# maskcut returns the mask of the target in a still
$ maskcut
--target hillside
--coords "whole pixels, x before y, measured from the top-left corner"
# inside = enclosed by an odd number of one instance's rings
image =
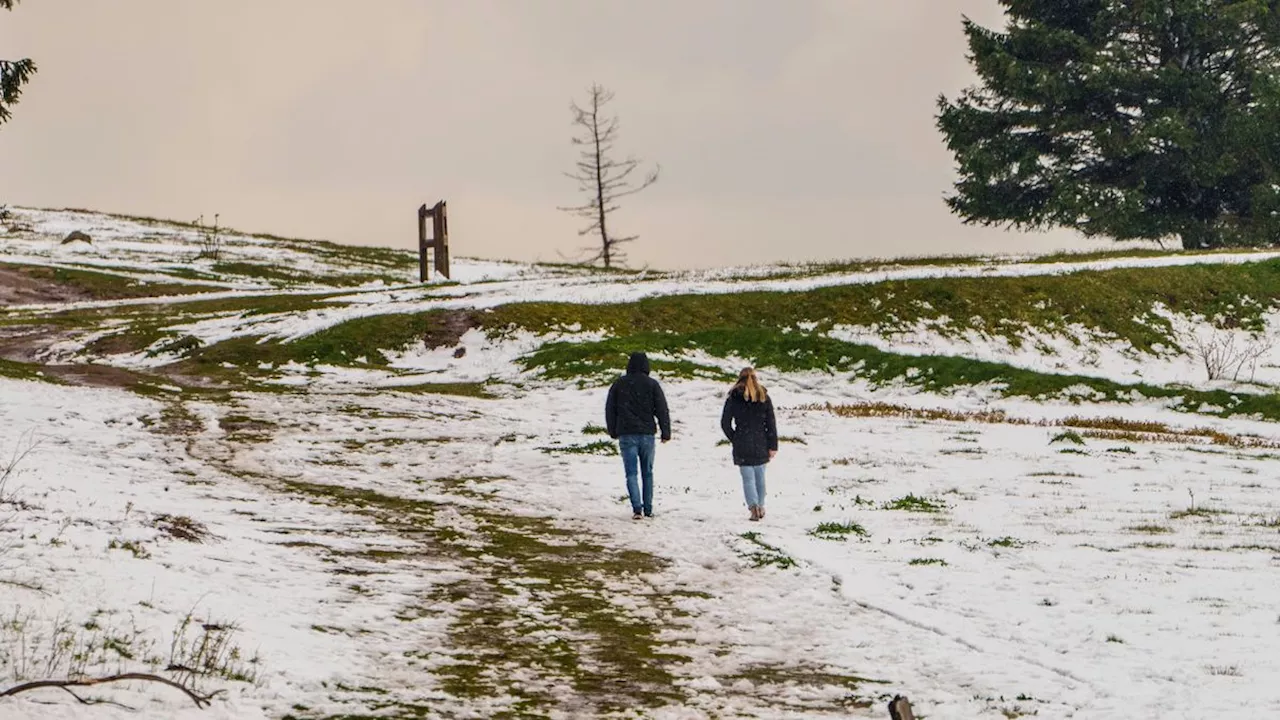
[[[454,280],[416,284],[416,255],[87,212],[14,209],[0,225],[0,449],[12,470],[0,485],[0,650],[0,677],[8,681],[194,666],[200,692],[223,691],[202,711],[173,689],[138,683],[90,692],[158,718],[557,717],[878,717],[896,692],[932,718],[1188,716],[1280,709],[1264,688],[1280,678],[1271,595],[1279,569],[1280,349],[1271,346],[1280,299],[1280,253],[1124,253],[1018,258],[941,258],[640,273],[456,259]],[[648,351],[672,404],[676,438],[658,451],[657,518],[631,521],[615,447],[601,432],[603,392],[633,349]],[[769,518],[750,524],[717,422],[726,385],[746,363],[758,367],[778,406],[783,448],[769,468]],[[113,706],[80,707],[70,695],[42,689],[0,700],[6,717],[46,718],[50,702],[68,717],[138,717]]]

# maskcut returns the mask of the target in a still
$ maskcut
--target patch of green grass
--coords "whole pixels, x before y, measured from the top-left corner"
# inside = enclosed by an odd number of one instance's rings
[[[946,509],[946,504],[939,500],[909,494],[882,504],[882,508],[888,510],[897,510],[926,513],[939,513]]]
[[[230,414],[219,418],[219,426],[230,440],[241,442],[265,442],[270,440],[273,432],[278,426],[272,421],[239,414]]]
[[[1084,445],[1086,440],[1077,432],[1073,430],[1066,430],[1056,435],[1051,439],[1050,444],[1062,442],[1068,442],[1077,445]]]
[[[419,552],[436,557],[450,557],[467,569],[465,579],[437,585],[421,605],[406,608],[399,614],[409,620],[449,609],[449,658],[442,666],[431,656],[440,689],[458,703],[470,707],[483,700],[491,717],[544,717],[561,709],[597,715],[669,705],[681,701],[671,669],[688,661],[659,636],[664,620],[685,615],[668,596],[647,595],[644,601],[656,610],[659,618],[635,616],[620,609],[610,597],[619,582],[634,582],[665,567],[664,560],[635,550],[608,548],[580,530],[558,527],[545,518],[515,515],[468,505],[453,506],[470,520],[465,542],[455,542],[457,531],[434,524],[438,503],[389,496],[368,490],[285,481],[285,486],[314,499],[366,514],[420,546]],[[393,698],[376,700],[355,688],[347,701],[367,709],[396,711],[396,717],[420,717],[415,705]],[[435,702],[422,718],[447,712],[448,703]],[[572,689],[568,697],[543,690],[548,684]],[[560,633],[562,637],[541,643],[537,634]]]
[[[750,548],[741,555],[751,563],[753,567],[760,568],[772,566],[783,570],[797,567],[796,561],[779,548],[761,540],[758,532],[743,532],[740,537],[750,543]]]
[[[842,688],[846,693],[840,704],[846,712],[856,709],[866,709],[872,707],[879,698],[879,693],[873,696],[865,696],[860,693],[868,685],[878,685],[886,682],[853,675],[837,673],[801,662],[797,664],[777,665],[755,664],[746,666],[721,679],[722,685],[731,686],[735,683],[744,680],[751,683],[767,705],[772,702],[785,703],[784,697],[795,694],[799,688],[824,688],[835,687]]]
[[[356,365],[358,360],[371,367],[386,367],[389,362],[386,352],[403,350],[419,342],[429,347],[451,343],[469,326],[466,313],[450,312],[375,315],[345,322],[287,343],[255,337],[238,337],[208,346],[194,355],[190,361],[193,369],[202,372],[214,372],[226,362],[248,372],[256,372],[260,364],[280,365],[290,362],[344,366]],[[465,384],[457,384],[455,388],[462,389]]]
[[[42,369],[42,365],[31,363],[18,362],[0,358],[0,376],[14,379],[46,382],[54,384],[66,384],[55,377],[45,374]]]
[[[618,455],[619,451],[616,443],[611,440],[600,440],[588,443],[572,445],[560,445],[546,446],[539,448],[542,452],[549,454]]]
[[[205,344],[198,337],[186,335],[161,344],[145,353],[147,357],[156,357],[160,355],[172,354],[185,357],[189,356],[200,349]]]
[[[926,566],[930,565],[947,566],[948,564],[944,559],[938,558],[915,558],[909,561],[909,565],[914,566]]]
[[[278,266],[244,261],[216,262],[211,270],[218,275],[254,278],[286,285],[293,284],[305,280],[305,276]]]
[[[821,523],[816,527],[809,530],[808,534],[814,537],[829,540],[845,541],[849,535],[853,535],[865,538],[868,534],[864,527],[854,521],[835,522],[829,521]]]
[[[1148,523],[1131,526],[1127,529],[1132,532],[1148,534],[1167,534],[1173,532],[1171,528],[1161,525]]]
[[[551,672],[566,677],[577,694],[593,703],[600,712],[665,705],[682,697],[672,691],[674,678],[669,668],[688,659],[666,650],[653,623],[618,611],[591,577],[596,575],[618,579],[655,572],[665,564],[653,556],[629,550],[612,550],[555,527],[544,519],[506,517],[483,514],[480,535],[485,544],[478,554],[501,559],[485,586],[467,588],[468,597],[492,597],[491,602],[466,606],[451,635],[454,647],[462,651],[465,659],[444,671],[446,690],[463,697],[474,697],[488,686],[495,690],[518,691],[502,673],[488,672],[503,665],[542,666]],[[546,580],[545,592],[539,592],[541,605],[587,636],[581,640],[541,646],[519,641],[521,604],[502,602],[509,581],[530,578]],[[495,644],[494,631],[507,624],[506,641]],[[548,698],[530,698],[538,707],[553,704]],[[618,677],[627,677],[627,685],[619,688]]]
[[[391,271],[401,271],[405,273],[404,282],[416,282],[417,278],[418,255],[415,251],[393,248],[335,243],[321,240],[308,240],[282,237],[269,234],[253,234],[251,237],[273,241],[284,247],[312,255],[329,264],[342,267],[368,267]]]
[[[737,375],[707,365],[682,359],[667,359],[667,355],[678,357],[685,349],[682,337],[662,334],[651,334],[639,336],[617,337],[594,342],[577,342],[561,341],[546,343],[533,352],[517,360],[525,371],[535,371],[548,380],[575,380],[585,383],[604,385],[621,373],[626,366],[630,354],[640,348],[649,354],[652,372],[655,376],[688,379],[705,379],[727,383],[732,382]]]
[[[487,382],[454,382],[452,383],[424,383],[413,385],[397,385],[383,388],[387,390],[398,392],[451,395],[482,399],[491,399],[497,396],[489,391]]]
[[[1029,263],[1067,263],[1088,262],[1110,259],[1164,257],[1174,254],[1174,251],[1150,248],[1135,248],[1131,249],[1091,251],[1065,251],[1027,258],[1021,261]],[[1177,250],[1176,254],[1180,256],[1207,256],[1229,254],[1239,254],[1244,255],[1260,252],[1255,249],[1217,249],[1213,250]]]
[[[1019,397],[1037,400],[1064,399],[1130,403],[1137,399],[1164,399],[1175,410],[1221,416],[1254,415],[1280,421],[1280,394],[1253,394],[1123,383],[1091,376],[1042,373],[1009,365],[953,356],[899,354],[803,332],[784,332],[768,329],[741,328],[709,330],[688,335],[661,333],[623,336],[596,342],[550,342],[518,360],[525,371],[533,371],[548,379],[576,379],[582,385],[605,386],[625,364],[628,353],[640,347],[670,358],[697,351],[718,357],[742,357],[758,368],[770,368],[785,372],[847,372],[878,387],[900,384],[939,394],[966,387],[984,386],[1000,397]],[[654,360],[655,374],[729,382],[733,377],[716,368],[685,360]]]
[[[608,432],[606,427],[592,423],[588,423],[583,427],[581,432],[586,435],[607,435]]]
[[[380,281],[388,285],[404,284],[417,279],[406,272],[403,276],[390,275],[384,272],[326,273],[305,273],[266,264],[237,261],[238,262],[221,262],[214,265],[213,270],[220,275],[226,276],[254,278],[263,280],[279,286],[310,285],[332,287],[355,287]]]
[[[1174,312],[1202,313],[1248,330],[1262,330],[1265,311],[1280,299],[1280,261],[1269,260],[1237,265],[1196,265],[1087,271],[1043,276],[914,279],[830,287],[798,292],[749,292],[725,296],[697,295],[651,298],[633,303],[582,306],[568,303],[533,303],[502,306],[483,316],[485,328],[498,330],[522,328],[539,334],[576,327],[618,336],[669,333],[686,336],[714,329],[801,331],[804,324],[813,323],[820,334],[834,325],[876,326],[888,333],[911,330],[925,320],[944,334],[959,335],[971,330],[1022,344],[1021,334],[1030,328],[1061,333],[1074,324],[1101,336],[1123,338],[1143,352],[1160,345],[1175,346],[1172,324],[1152,304],[1156,299]]]
[[[107,545],[107,550],[120,549],[129,551],[135,558],[142,559],[147,559],[151,557],[150,553],[142,542],[131,540],[124,540],[117,538],[113,538]]]
[[[94,299],[109,300],[196,294],[217,291],[221,288],[181,283],[159,283],[145,282],[127,274],[90,270],[78,268],[33,266],[2,264],[7,269],[22,273],[33,279],[61,285],[78,291]]]
[[[1174,511],[1169,514],[1169,518],[1173,520],[1183,519],[1189,517],[1197,517],[1208,518],[1219,515],[1225,514],[1228,512],[1222,509],[1201,507],[1197,508],[1193,508],[1195,507],[1182,510]]]
[[[1002,536],[1004,537],[990,539],[986,541],[987,547],[1000,548],[1021,548],[1026,546],[1026,542],[1010,536]]]

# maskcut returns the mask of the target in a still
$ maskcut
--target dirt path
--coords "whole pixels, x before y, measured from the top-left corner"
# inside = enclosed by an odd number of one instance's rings
[[[469,717],[477,713],[508,718],[715,716],[743,705],[762,707],[782,718],[863,717],[876,696],[864,679],[792,667],[758,666],[705,687],[689,674],[693,656],[741,651],[698,630],[702,614],[725,611],[718,600],[670,573],[668,559],[629,548],[606,533],[574,527],[511,505],[501,490],[517,481],[501,475],[487,418],[457,408],[418,415],[379,396],[261,397],[238,395],[236,407],[217,406],[223,435],[185,442],[186,452],[210,467],[209,476],[235,477],[280,494],[351,513],[356,531],[324,542],[297,543],[298,552],[322,553],[334,566],[334,581],[352,606],[367,604],[377,589],[414,587],[392,616],[339,627],[317,618],[317,630],[353,637],[352,651],[366,657],[371,673],[330,689],[316,701],[326,712],[293,711],[285,717],[301,720],[361,717],[373,707],[411,717]],[[202,404],[184,417],[209,416],[212,406]],[[829,699],[795,700],[799,688]]]

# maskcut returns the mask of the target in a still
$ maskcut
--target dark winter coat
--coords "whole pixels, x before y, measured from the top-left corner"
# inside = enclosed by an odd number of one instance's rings
[[[671,430],[668,406],[664,393],[658,381],[649,376],[650,366],[647,356],[643,353],[633,353],[629,359],[626,374],[613,383],[607,397],[605,411],[607,432],[613,438],[630,434],[652,435],[661,430],[661,440],[670,440]]]
[[[734,464],[740,466],[755,466],[769,463],[769,451],[777,451],[778,441],[774,409],[771,398],[767,396],[763,402],[748,402],[741,387],[734,387],[726,400],[722,414],[721,425],[724,435],[731,441]]]

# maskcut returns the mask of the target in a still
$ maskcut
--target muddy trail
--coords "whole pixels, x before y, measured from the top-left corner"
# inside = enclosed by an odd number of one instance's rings
[[[743,648],[700,632],[697,619],[721,607],[720,599],[700,590],[687,572],[670,573],[672,560],[627,548],[609,533],[545,516],[513,502],[501,489],[513,483],[500,438],[485,426],[484,415],[458,405],[421,412],[375,395],[258,396],[242,393],[232,405],[172,404],[154,430],[172,437],[175,447],[207,468],[202,483],[248,483],[271,495],[337,509],[352,518],[345,528],[318,539],[314,530],[265,503],[256,519],[274,527],[280,543],[300,552],[320,554],[332,568],[331,583],[353,609],[386,591],[403,595],[393,613],[398,630],[389,634],[381,622],[316,625],[314,631],[349,636],[371,669],[369,675],[330,688],[313,703],[294,706],[282,717],[294,720],[328,720],[381,717],[448,718],[656,717],[695,710],[713,716],[748,705],[771,717],[875,717],[872,707],[883,703],[878,683],[827,669],[750,663],[713,680],[690,673],[693,656],[742,654]],[[214,429],[198,418],[219,417]]]

